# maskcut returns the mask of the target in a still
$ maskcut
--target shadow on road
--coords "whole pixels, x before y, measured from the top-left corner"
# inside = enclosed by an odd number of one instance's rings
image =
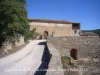
[[[43,50],[42,60],[41,58],[42,63],[41,64],[37,70],[34,75],[45,75],[47,71],[50,60],[52,56],[49,51],[47,46],[46,42],[41,42],[37,45],[45,45],[44,52]]]
[[[38,45],[45,45],[46,47],[46,42],[42,42],[38,43]]]

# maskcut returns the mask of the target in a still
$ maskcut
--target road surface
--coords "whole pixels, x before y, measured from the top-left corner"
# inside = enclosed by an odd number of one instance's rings
[[[42,62],[41,60],[43,55],[45,45],[39,45],[40,42],[45,42],[45,40],[33,40],[35,41],[30,41],[30,43],[20,50],[19,51],[12,54],[8,56],[1,58],[0,59],[0,75],[34,75],[35,74],[36,75],[36,70],[38,69]]]

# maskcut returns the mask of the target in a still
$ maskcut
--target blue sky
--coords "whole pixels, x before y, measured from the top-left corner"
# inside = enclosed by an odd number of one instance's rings
[[[43,18],[47,19],[62,20],[66,20],[74,22],[78,22],[81,23],[81,30],[89,30],[100,29],[100,0],[26,0],[27,4],[27,6],[28,18]]]

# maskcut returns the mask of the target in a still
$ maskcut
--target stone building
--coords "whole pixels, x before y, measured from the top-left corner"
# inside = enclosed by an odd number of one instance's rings
[[[66,20],[55,20],[39,19],[29,19],[30,30],[34,29],[35,28],[36,28],[36,32],[37,32],[42,35],[43,40],[44,39],[47,39],[47,43],[51,43],[59,52],[62,56],[69,56],[76,60],[78,59],[85,58],[91,58],[96,57],[97,54],[96,54],[100,49],[100,39],[97,34],[90,32],[82,32],[80,28],[80,23],[70,22]],[[48,39],[47,37],[48,35]],[[52,36],[54,37],[51,37]]]
[[[29,19],[30,30],[33,30],[31,29],[36,28],[36,32],[42,35],[42,38],[45,39],[48,37],[46,36],[57,36],[55,37],[60,36],[79,36],[80,32],[80,23],[70,22],[66,20],[55,20],[41,19]]]

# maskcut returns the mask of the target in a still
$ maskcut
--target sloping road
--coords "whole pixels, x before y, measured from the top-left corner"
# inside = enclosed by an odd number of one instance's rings
[[[37,45],[41,42],[45,42],[45,40],[33,40],[35,41],[30,41],[30,43],[25,47],[17,52],[14,53],[10,55],[3,58],[0,58],[0,75],[34,75],[36,71],[42,62],[41,60],[43,53],[44,49],[44,45]]]

